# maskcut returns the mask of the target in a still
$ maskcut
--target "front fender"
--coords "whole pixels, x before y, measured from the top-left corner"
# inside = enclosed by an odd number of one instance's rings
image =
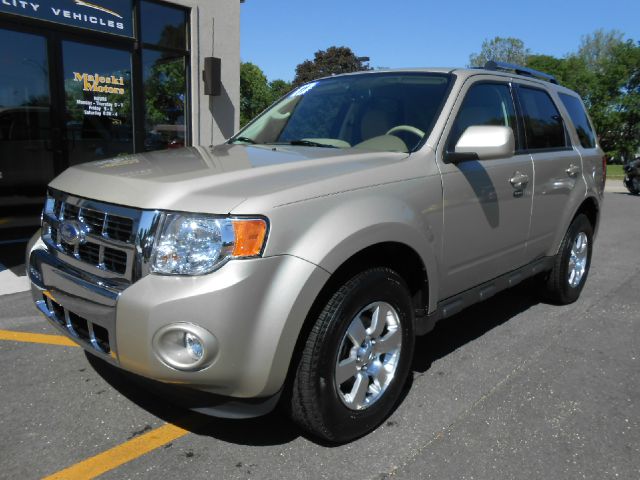
[[[424,177],[306,201],[278,208],[268,215],[271,221],[271,234],[265,255],[278,255],[287,254],[299,257],[319,266],[331,274],[351,257],[364,249],[379,243],[392,242],[403,244],[414,250],[421,259],[430,279],[435,280],[439,274],[437,254],[440,250],[442,222],[441,184],[438,177]],[[434,310],[438,297],[438,281],[429,281],[429,311]]]

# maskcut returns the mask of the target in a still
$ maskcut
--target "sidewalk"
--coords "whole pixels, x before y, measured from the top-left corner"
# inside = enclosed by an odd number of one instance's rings
[[[18,267],[11,269],[6,268],[0,263],[0,296],[21,292],[28,291],[30,287],[28,279],[24,272],[23,274],[24,266]],[[15,273],[17,270],[19,274]]]
[[[623,184],[621,179],[614,178],[616,179],[607,179],[605,186],[605,192],[620,193],[628,193],[627,188]]]

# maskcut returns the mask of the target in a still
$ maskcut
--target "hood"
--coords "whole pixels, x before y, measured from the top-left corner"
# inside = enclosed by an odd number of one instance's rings
[[[226,144],[215,147],[195,147],[130,155],[73,166],[52,181],[50,187],[86,198],[145,209],[160,209],[220,214],[229,213],[248,198],[268,197],[273,204],[291,203],[316,196],[321,196],[383,182],[358,174],[365,170],[386,167],[407,158],[407,153],[375,152],[352,149],[347,150],[311,147],[258,145],[252,146]]]

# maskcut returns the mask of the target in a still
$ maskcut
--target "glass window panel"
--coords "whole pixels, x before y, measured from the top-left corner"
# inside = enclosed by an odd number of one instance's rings
[[[368,75],[357,75],[324,79],[301,86],[277,102],[252,124],[240,134],[258,143],[287,143],[308,140],[339,148],[349,148],[374,139],[362,147],[390,151],[411,151],[420,143],[424,135],[428,135],[446,94],[450,79],[448,75],[430,74],[397,74],[381,73]],[[393,128],[392,134],[386,134]]]
[[[520,89],[520,97],[523,109],[527,146],[530,149],[538,149],[561,148],[566,146],[566,139],[563,121],[555,105],[547,93],[541,90],[522,87]]]
[[[131,53],[124,51],[70,42],[63,42],[63,54],[66,115],[69,161],[71,165],[133,152],[132,94],[131,81]]]
[[[187,23],[187,14],[186,10],[150,2],[144,1],[141,4],[141,38],[144,43],[184,50],[187,49],[186,39]]]
[[[51,140],[49,73],[46,41],[42,36],[0,29],[0,45],[16,47],[5,48],[0,56],[0,195],[5,195],[14,193],[27,194],[44,194],[46,184],[54,177],[54,169]]]
[[[592,128],[586,112],[580,99],[574,96],[566,94],[560,94],[560,97],[572,120],[576,129],[581,145],[585,148],[594,148],[596,144],[595,134]]]
[[[503,84],[493,84],[483,83],[472,86],[468,91],[454,123],[449,139],[447,151],[452,152],[461,136],[468,127],[490,125],[511,127],[516,136],[516,119],[515,110],[509,87]]]
[[[156,150],[170,148],[178,148],[184,146],[186,133],[186,113],[185,108],[186,96],[186,64],[185,57],[151,50],[144,50],[143,55],[145,111],[145,150]]]

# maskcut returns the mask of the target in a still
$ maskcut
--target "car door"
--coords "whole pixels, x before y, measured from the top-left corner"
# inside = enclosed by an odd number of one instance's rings
[[[531,211],[533,183],[533,168],[531,156],[521,149],[521,135],[510,83],[500,76],[490,81],[485,77],[481,80],[470,79],[461,90],[438,147],[437,156],[442,177],[443,197],[443,216],[442,277],[440,298],[445,298],[489,280],[523,265]],[[447,152],[453,152],[458,140],[466,128],[477,125],[495,125],[511,127],[516,139],[516,151],[513,156],[488,160],[468,160],[455,163],[447,162]]]
[[[580,204],[580,197],[584,196],[586,187],[582,179],[582,163],[579,153],[572,146],[562,115],[549,92],[533,83],[518,82],[516,90],[522,113],[527,148],[532,157],[535,173],[535,185],[531,215],[531,228],[525,257],[530,260],[553,254],[549,249],[559,241],[556,237],[564,234],[566,217],[573,213],[566,210]]]

